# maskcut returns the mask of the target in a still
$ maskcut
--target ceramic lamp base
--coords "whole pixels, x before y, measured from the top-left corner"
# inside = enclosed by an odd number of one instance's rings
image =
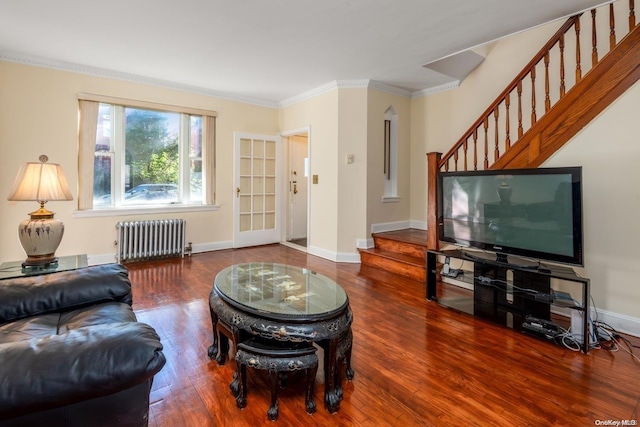
[[[64,225],[62,221],[52,218],[44,219],[29,219],[24,221],[19,225],[18,236],[27,257],[22,266],[39,266],[54,263],[56,260],[55,253],[62,239],[64,232]]]

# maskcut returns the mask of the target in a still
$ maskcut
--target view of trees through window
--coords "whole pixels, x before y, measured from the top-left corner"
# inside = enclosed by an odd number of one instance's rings
[[[158,183],[178,184],[179,170],[178,134],[177,124],[180,116],[176,113],[162,113],[154,111],[126,108],[125,113],[126,120],[125,135],[126,152],[125,163],[129,169],[129,178],[128,183],[130,188],[141,184]],[[170,123],[175,123],[175,129],[170,129]]]
[[[202,117],[179,113],[158,111],[104,104],[100,104],[98,120],[94,169],[94,205],[112,206],[116,204],[162,204],[179,202],[181,194],[184,202],[202,201]],[[181,167],[188,170],[182,174]],[[181,161],[181,152],[185,158]]]

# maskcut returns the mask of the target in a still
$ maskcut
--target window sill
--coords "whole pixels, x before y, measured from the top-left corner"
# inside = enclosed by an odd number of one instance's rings
[[[382,203],[396,203],[400,201],[401,200],[400,197],[396,196],[386,196],[382,197]]]
[[[104,209],[80,210],[73,211],[72,216],[75,218],[82,218],[105,217],[129,215],[140,215],[185,212],[197,212],[214,211],[219,210],[219,205],[161,205],[163,206],[127,207]]]

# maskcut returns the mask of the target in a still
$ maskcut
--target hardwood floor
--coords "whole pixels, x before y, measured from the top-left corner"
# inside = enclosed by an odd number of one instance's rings
[[[318,373],[315,395],[318,411],[311,416],[305,413],[303,388],[292,380],[279,396],[280,417],[273,425],[290,426],[438,426],[443,425],[540,426],[545,425],[594,426],[597,420],[637,420],[640,395],[640,364],[627,353],[595,350],[583,355],[446,308],[425,300],[425,284],[354,264],[338,264],[280,245],[195,254],[191,258],[128,264],[134,289],[134,308],[140,320],[153,326],[162,338],[167,364],[155,379],[151,395],[150,427],[203,426],[252,426],[269,424],[266,414],[270,395],[266,379],[257,371],[249,371],[247,408],[239,410],[228,387],[234,371],[233,361],[221,366],[207,357],[207,349],[213,340],[207,299],[216,273],[230,264],[253,261],[271,261],[307,267],[336,281],[347,291],[354,316],[352,364],[356,378],[344,385],[344,397],[339,411],[333,415],[324,410],[322,372]],[[640,339],[632,339],[637,346]]]

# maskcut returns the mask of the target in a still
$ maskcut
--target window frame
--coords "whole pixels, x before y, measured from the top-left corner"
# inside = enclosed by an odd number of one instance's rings
[[[218,208],[215,204],[215,121],[217,113],[213,111],[98,95],[78,93],[80,127],[79,128],[78,187],[78,210],[74,212],[74,217],[105,216],[125,214],[196,211],[214,210]],[[187,138],[179,144],[180,176],[181,187],[188,185],[190,160],[190,134],[191,116],[201,117],[202,133],[202,156],[203,186],[202,203],[185,202],[181,194],[179,203],[150,205],[145,204],[135,205],[123,204],[124,190],[121,177],[124,160],[123,148],[124,140],[123,135],[114,138],[112,148],[114,163],[112,170],[112,190],[114,196],[112,205],[97,208],[93,206],[93,189],[95,145],[97,126],[97,114],[100,103],[124,108],[112,108],[113,115],[111,133],[113,137],[119,132],[123,133],[125,129],[119,129],[124,123],[123,117],[120,117],[121,125],[116,124],[118,118],[115,112],[119,109],[123,114],[125,108],[133,108],[181,114],[180,131]]]

